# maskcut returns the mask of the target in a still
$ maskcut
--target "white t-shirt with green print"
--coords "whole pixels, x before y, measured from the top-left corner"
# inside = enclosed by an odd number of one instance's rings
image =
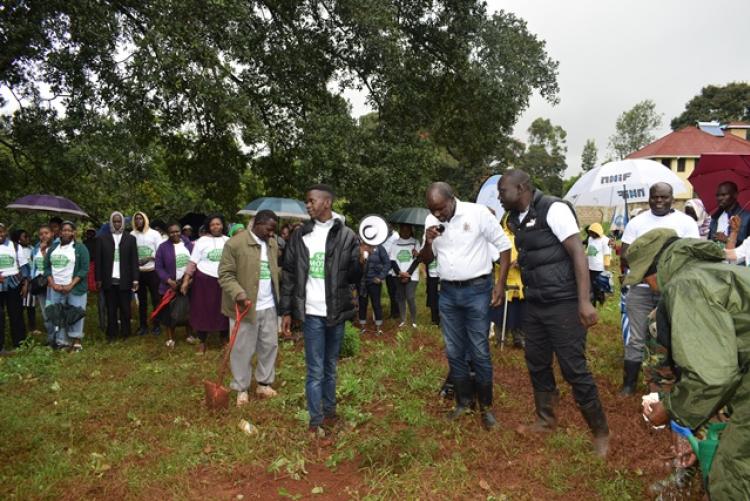
[[[66,245],[58,245],[50,255],[50,261],[52,276],[55,284],[60,285],[69,285],[72,281],[75,265],[75,252],[74,243],[72,242]]]
[[[184,276],[188,263],[190,259],[190,253],[182,241],[175,244],[173,243],[175,254],[176,277],[175,280],[178,281]]]
[[[268,257],[268,247],[267,243],[260,239],[251,231],[251,234],[259,245],[261,249],[260,264],[260,271],[258,293],[255,303],[256,311],[262,311],[271,308],[275,306],[269,262]]]
[[[413,254],[412,250],[419,252],[421,247],[418,241],[414,237],[406,239],[400,238],[394,242],[390,249],[389,255],[390,261],[395,261],[402,272],[406,272],[412,263],[416,258]],[[418,266],[411,276],[411,281],[419,281],[420,271]]]
[[[334,219],[332,218],[325,222],[316,221],[312,231],[302,237],[303,242],[307,248],[309,256],[309,267],[308,276],[306,284],[306,314],[316,316],[327,317],[327,312],[325,286],[325,247],[328,234],[333,225]]]
[[[17,255],[15,246],[11,240],[6,238],[5,242],[0,245],[0,274],[4,277],[16,276],[20,271],[20,269],[26,262],[23,254],[19,252]]]
[[[225,243],[229,238],[223,235],[216,237],[208,235],[198,239],[194,245],[190,260],[196,264],[199,271],[211,277],[218,278],[218,268],[222,253]]]
[[[147,232],[143,232],[133,231],[131,234],[136,238],[138,257],[139,261],[148,258],[154,258],[157,250],[159,246],[163,241],[159,232],[153,229],[149,228]],[[143,266],[139,266],[139,270],[144,272],[153,271],[155,270],[155,261],[151,260]]]

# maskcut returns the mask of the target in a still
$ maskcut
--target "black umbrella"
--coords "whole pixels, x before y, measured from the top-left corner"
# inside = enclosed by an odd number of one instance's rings
[[[388,221],[392,223],[403,224],[407,224],[420,226],[424,226],[426,218],[430,213],[428,209],[416,207],[412,207],[410,208],[406,208],[400,209],[394,212],[388,217]]]
[[[53,325],[60,329],[64,329],[74,324],[81,319],[85,317],[86,312],[82,308],[70,305],[59,303],[46,305],[45,311],[48,321]]]

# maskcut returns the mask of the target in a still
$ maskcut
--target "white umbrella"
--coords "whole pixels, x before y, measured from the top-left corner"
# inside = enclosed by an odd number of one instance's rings
[[[499,201],[497,185],[502,175],[493,175],[486,180],[481,187],[476,200],[476,204],[484,205],[494,210],[495,217],[500,221],[505,212]]]
[[[661,182],[671,185],[675,194],[685,191],[686,187],[682,180],[668,168],[656,161],[645,159],[625,159],[627,160],[614,161],[595,168],[585,174],[573,185],[564,198],[578,206],[588,206],[611,207],[621,204],[626,194],[628,203],[646,202],[648,198],[648,192],[651,185]]]

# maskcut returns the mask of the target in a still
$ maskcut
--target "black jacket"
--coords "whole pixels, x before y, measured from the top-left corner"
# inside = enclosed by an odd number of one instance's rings
[[[133,281],[138,281],[139,275],[139,270],[136,238],[128,233],[123,233],[120,243],[119,249],[120,257],[120,275],[119,290],[126,290],[131,289]],[[97,282],[101,282],[103,288],[110,288],[112,285],[112,273],[114,258],[115,243],[111,232],[97,237],[95,264],[95,278]]]
[[[361,267],[359,261],[359,242],[354,232],[343,224],[339,219],[335,219],[326,241],[325,262],[325,285],[327,316],[327,325],[332,326],[353,318],[356,312],[352,297],[351,284],[357,284],[361,277]],[[306,300],[306,287],[309,269],[309,253],[302,237],[311,232],[314,226],[314,221],[308,221],[302,227],[295,231],[286,246],[282,271],[280,310],[282,315],[291,314],[295,319],[304,320]]]
[[[522,280],[524,285],[524,296],[527,301],[552,302],[577,299],[577,285],[573,263],[564,247],[551,230],[547,222],[547,213],[552,204],[561,200],[556,197],[544,195],[541,191],[536,190],[529,211],[523,221],[519,221],[519,211],[510,211],[508,223],[515,236],[515,245],[518,251],[518,263],[521,269]]]

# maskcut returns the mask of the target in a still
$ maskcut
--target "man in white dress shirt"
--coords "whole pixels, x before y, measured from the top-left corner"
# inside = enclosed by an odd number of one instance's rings
[[[483,427],[489,430],[497,424],[491,409],[493,394],[493,372],[488,339],[491,303],[500,304],[502,285],[493,292],[492,274],[494,261],[499,256],[500,262],[509,264],[511,244],[498,223],[485,206],[460,201],[454,195],[452,188],[447,183],[437,182],[428,187],[426,198],[430,212],[425,221],[425,244],[420,253],[420,261],[428,263],[437,258],[438,273],[441,279],[439,305],[442,332],[444,336],[451,377],[455,387],[456,406],[448,418],[454,420],[471,411],[475,393],[479,403]],[[467,354],[475,371],[475,381],[470,378]],[[501,276],[498,283],[505,284],[505,277]]]

